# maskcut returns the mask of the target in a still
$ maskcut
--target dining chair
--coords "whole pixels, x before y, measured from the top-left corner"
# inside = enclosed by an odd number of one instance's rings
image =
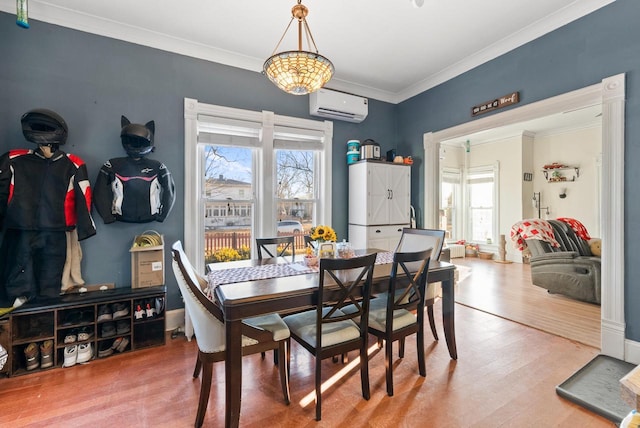
[[[281,257],[287,255],[287,251],[291,251],[292,260],[295,260],[295,237],[292,235],[288,236],[282,236],[270,238],[256,238],[257,250],[258,259],[263,260],[263,250],[266,254],[265,257]],[[276,245],[275,250],[276,256],[272,253],[273,245]]]
[[[292,338],[315,357],[315,386],[316,420],[321,421],[321,406],[322,360],[354,350],[359,350],[362,395],[366,400],[370,398],[368,367],[367,339],[368,315],[372,278],[376,256],[376,253],[349,259],[332,259],[324,258],[320,260],[319,271],[317,304],[315,309],[287,316],[283,318],[290,330]],[[351,304],[355,309],[351,314],[344,313],[341,309]]]
[[[404,340],[408,335],[416,334],[418,364],[419,372],[422,377],[426,376],[424,349],[424,322],[425,296],[429,263],[432,253],[431,249],[415,252],[395,252],[389,280],[389,291],[386,299],[379,298],[373,299],[370,304],[368,328],[369,333],[384,341],[387,394],[393,397],[393,375],[392,346],[394,341],[399,341],[399,357],[404,359]],[[348,307],[345,311],[350,312]]]
[[[212,379],[212,363],[225,360],[225,333],[223,313],[221,308],[213,301],[208,299],[203,292],[203,286],[208,283],[202,276],[198,275],[186,256],[179,240],[172,245],[173,260],[172,264],[174,273],[185,304],[192,321],[198,348],[198,355],[193,377],[197,378],[202,370],[203,374],[198,407],[195,423],[196,428],[202,426],[209,398]],[[273,349],[278,351],[283,357],[279,370],[282,391],[286,405],[290,403],[288,370],[290,334],[286,325],[278,315],[273,314],[243,320],[242,331],[243,356],[262,352]]]
[[[446,230],[432,229],[404,228],[398,245],[395,251],[404,252],[414,252],[432,248],[431,260],[439,260],[441,256]],[[435,340],[438,340],[437,330],[435,325],[434,312],[433,308],[439,283],[428,283],[426,290],[425,305],[432,334]]]

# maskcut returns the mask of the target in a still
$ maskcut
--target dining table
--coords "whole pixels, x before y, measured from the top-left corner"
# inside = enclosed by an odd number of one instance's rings
[[[207,264],[209,285],[224,314],[226,341],[225,370],[225,427],[239,427],[241,403],[242,367],[242,319],[273,313],[286,314],[314,307],[317,303],[317,293],[319,277],[317,267],[309,267],[302,263],[302,256],[293,260],[289,257],[279,257],[259,260],[247,260]],[[429,266],[427,282],[442,282],[442,315],[445,338],[451,359],[457,359],[454,319],[454,279],[455,265],[447,262],[432,260]],[[377,258],[373,276],[373,292],[380,292],[387,288],[392,264],[393,253],[369,249],[356,251],[357,255],[377,252]]]

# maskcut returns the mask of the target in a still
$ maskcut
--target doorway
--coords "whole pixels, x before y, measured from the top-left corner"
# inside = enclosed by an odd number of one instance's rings
[[[624,196],[622,190],[624,186],[624,109],[625,75],[620,74],[602,80],[601,83],[480,119],[440,131],[426,133],[423,138],[425,154],[425,174],[424,217],[423,224],[427,227],[437,227],[439,200],[439,165],[440,143],[446,140],[482,131],[535,119],[548,115],[579,109],[598,104],[602,104],[602,197],[600,201],[601,220],[600,218],[601,239],[608,244],[603,247],[602,260],[601,353],[620,359],[625,360],[624,277]]]

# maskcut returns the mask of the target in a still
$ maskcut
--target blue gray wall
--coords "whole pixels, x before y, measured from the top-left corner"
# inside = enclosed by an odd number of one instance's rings
[[[119,286],[128,286],[130,279],[129,245],[133,236],[151,228],[163,233],[168,243],[182,238],[183,204],[180,196],[184,190],[183,119],[183,97],[195,98],[203,102],[253,110],[268,110],[285,115],[308,117],[307,97],[294,97],[281,92],[259,74],[80,32],[31,20],[31,29],[25,30],[15,26],[15,15],[0,14],[0,152],[28,146],[20,133],[19,120],[22,113],[37,106],[57,110],[70,124],[70,139],[65,149],[82,157],[87,163],[91,177],[95,177],[102,163],[112,157],[125,156],[119,141],[120,115],[124,114],[135,122],[156,121],[157,151],[151,156],[164,162],[175,177],[179,197],[173,211],[165,222],[136,225],[121,223],[104,225],[96,214],[98,234],[82,243],[84,252],[83,273],[88,283],[114,282]],[[602,9],[396,106],[370,99],[370,115],[361,125],[334,121],[333,224],[340,236],[347,236],[347,168],[345,162],[346,140],[373,138],[381,144],[382,152],[394,147],[402,155],[413,155],[416,162],[412,173],[413,203],[421,214],[423,205],[422,134],[470,121],[469,106],[515,90],[520,91],[522,105],[597,83],[603,78],[623,72],[627,73],[626,136],[626,158],[628,167],[640,156],[640,88],[638,84],[640,63],[640,6],[636,0],[619,0]],[[629,246],[640,239],[640,193],[636,184],[640,169],[627,167],[625,180],[627,337],[640,342],[640,314],[633,309],[640,300],[640,289],[634,280],[640,276],[640,266],[635,261],[637,251]],[[168,269],[169,308],[181,305],[172,275]]]
[[[25,141],[21,133],[20,116],[32,108],[50,108],[63,116],[69,125],[69,139],[63,150],[80,156],[86,163],[93,183],[102,164],[110,158],[126,156],[120,144],[120,116],[124,115],[136,123],[156,122],[156,152],[149,157],[164,162],[175,178],[178,196],[173,211],[164,223],[130,224],[118,222],[106,225],[94,210],[97,235],[81,242],[84,255],[82,267],[83,276],[88,284],[114,282],[118,286],[130,286],[130,249],[134,236],[150,228],[164,234],[167,244],[183,238],[184,139],[183,98],[188,97],[207,103],[259,111],[268,110],[278,114],[309,118],[308,97],[289,96],[278,89],[260,74],[68,29],[32,20],[30,29],[26,30],[15,25],[15,15],[0,12],[0,154],[15,148],[31,148],[32,144]],[[380,142],[384,150],[394,146],[396,105],[371,100],[368,119],[361,124],[334,121],[333,225],[340,237],[347,237],[347,189],[346,142],[350,139],[372,138]],[[169,294],[168,305],[171,309],[182,306],[171,270],[168,251],[165,257],[166,282]]]
[[[425,132],[436,131],[470,121],[470,107],[513,91],[520,91],[521,102],[516,107],[598,83],[605,77],[626,73],[625,194],[625,297],[626,337],[633,340],[640,341],[640,312],[636,309],[640,299],[638,251],[634,244],[640,241],[640,185],[639,187],[640,169],[634,166],[635,160],[640,159],[640,25],[640,3],[636,0],[619,0],[595,12],[438,86],[401,103],[398,110],[398,140],[400,148],[410,147],[415,152],[422,146],[422,137]],[[413,173],[412,199],[417,206],[424,207],[423,171]]]

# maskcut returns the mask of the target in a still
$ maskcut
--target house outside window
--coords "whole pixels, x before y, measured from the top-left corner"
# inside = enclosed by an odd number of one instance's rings
[[[497,200],[498,190],[498,165],[477,167],[469,169],[467,175],[467,200],[468,202],[467,223],[468,230],[467,235],[468,240],[478,243],[496,242],[498,222],[498,204]]]

